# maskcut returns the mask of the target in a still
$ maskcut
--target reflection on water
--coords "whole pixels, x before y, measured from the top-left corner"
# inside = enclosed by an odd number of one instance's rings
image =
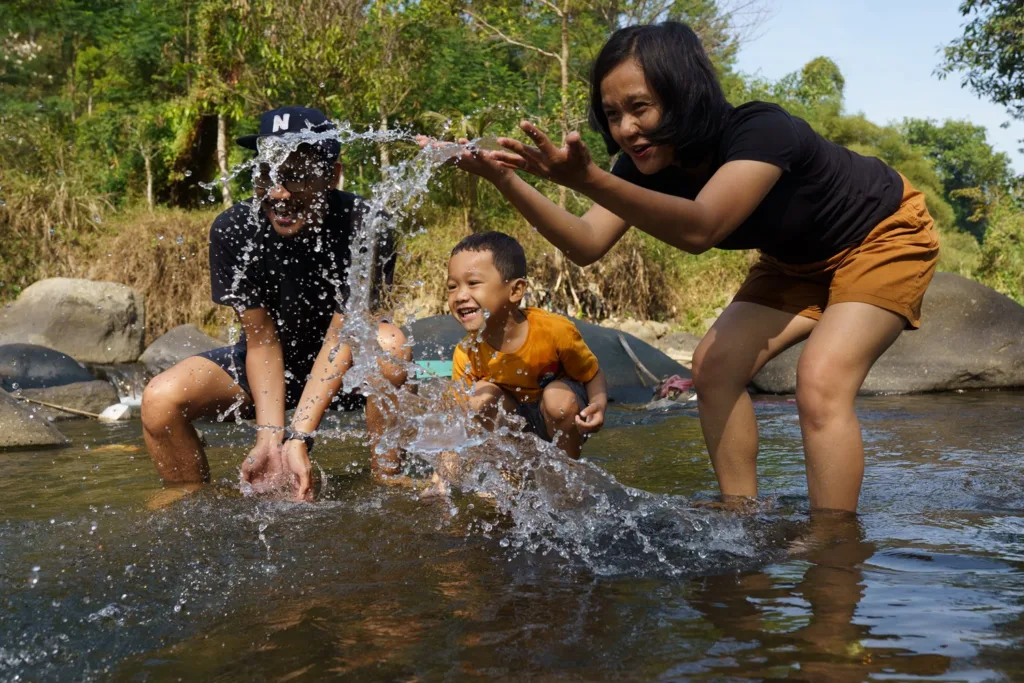
[[[1024,608],[1024,487],[1024,394],[985,394],[865,399],[860,402],[869,461],[860,518],[808,517],[795,406],[780,399],[760,401],[763,494],[775,503],[771,511],[744,524],[763,539],[753,566],[720,561],[680,577],[650,572],[638,556],[635,571],[600,577],[570,558],[507,547],[509,525],[485,503],[468,495],[450,505],[417,500],[414,492],[372,483],[358,416],[330,417],[335,438],[317,447],[327,479],[327,498],[311,506],[242,498],[233,485],[238,460],[253,437],[246,426],[227,423],[205,427],[214,480],[222,483],[160,510],[146,507],[159,488],[135,423],[103,427],[83,422],[64,425],[76,445],[66,450],[0,454],[0,679],[319,679],[330,675],[361,680],[500,678],[658,680],[786,677],[801,680],[938,677],[957,680],[1020,679]],[[617,408],[588,447],[587,457],[625,485],[673,497],[710,499],[716,490],[694,415],[684,412],[659,415]],[[718,513],[706,512],[716,525],[736,523]]]

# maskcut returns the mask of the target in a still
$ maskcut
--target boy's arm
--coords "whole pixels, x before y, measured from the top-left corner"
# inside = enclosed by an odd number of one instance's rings
[[[577,415],[575,421],[581,432],[585,433],[596,432],[603,426],[605,409],[607,409],[607,384],[604,372],[599,368],[590,381],[585,383],[588,399],[588,406]]]
[[[339,344],[343,318],[340,313],[335,313],[291,421],[291,430],[304,434],[311,434],[316,431],[329,405],[341,387],[344,375],[352,365],[352,355],[350,345]],[[311,465],[305,440],[293,439],[285,442],[284,453],[285,467],[298,478],[297,498],[302,500],[311,498]]]
[[[242,465],[242,479],[251,483],[254,478],[258,480],[271,473],[276,467],[275,460],[283,438],[285,411],[285,384],[283,352],[273,319],[264,308],[251,308],[243,311],[240,316],[246,339],[246,371],[254,404],[258,428],[256,444]]]
[[[596,432],[602,427],[607,406],[607,385],[605,375],[599,365],[596,357],[587,345],[578,329],[571,321],[565,320],[566,329],[558,335],[559,357],[568,375],[575,380],[583,382],[587,391],[588,405],[575,417],[575,424],[582,433]]]

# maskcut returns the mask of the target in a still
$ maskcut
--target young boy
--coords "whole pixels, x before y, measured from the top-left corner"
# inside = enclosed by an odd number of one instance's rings
[[[449,257],[447,289],[449,310],[469,334],[455,348],[452,379],[470,384],[470,407],[475,413],[494,420],[500,403],[507,412],[516,412],[527,421],[526,429],[549,441],[559,432],[558,446],[573,458],[578,458],[586,436],[601,429],[608,400],[605,376],[574,324],[564,317],[535,308],[519,308],[526,291],[526,257],[520,244],[510,236],[494,231],[468,236],[457,244]]]

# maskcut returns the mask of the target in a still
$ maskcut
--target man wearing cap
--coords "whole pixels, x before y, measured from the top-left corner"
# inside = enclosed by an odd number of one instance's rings
[[[154,378],[143,392],[142,413],[145,440],[156,469],[166,484],[197,484],[209,481],[209,465],[192,421],[238,410],[241,417],[257,421],[256,443],[241,465],[242,479],[258,487],[292,483],[297,500],[312,499],[310,452],[318,425],[329,404],[344,410],[366,409],[368,431],[374,444],[384,428],[384,416],[375,401],[355,394],[339,394],[343,375],[353,362],[349,345],[338,345],[347,286],[351,241],[368,208],[360,197],[336,189],[340,174],[340,142],[329,136],[295,145],[304,130],[322,134],[335,127],[318,109],[285,107],[262,114],[259,134],[239,137],[237,143],[260,152],[254,176],[254,197],[237,203],[216,217],[210,232],[209,258],[213,301],[235,308],[243,331],[241,340],[233,345],[190,357]],[[377,245],[372,290],[391,283],[395,255],[390,234]],[[403,332],[385,321],[379,326],[378,339],[383,349],[396,358],[411,359]],[[380,362],[382,373],[397,388],[405,382],[405,373],[398,364]],[[375,472],[392,473],[397,467],[397,454],[389,454],[373,460]],[[283,146],[286,158],[272,158],[271,149]],[[296,408],[290,424],[285,422],[286,409]]]

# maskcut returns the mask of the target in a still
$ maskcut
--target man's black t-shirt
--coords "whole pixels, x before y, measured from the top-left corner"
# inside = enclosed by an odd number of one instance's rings
[[[352,194],[335,190],[329,194],[327,211],[321,226],[307,225],[293,237],[285,238],[276,233],[262,209],[252,212],[252,199],[241,201],[219,215],[211,227],[209,250],[212,296],[215,303],[231,306],[240,313],[247,309],[264,308],[274,320],[283,349],[286,371],[301,381],[308,372],[321,348],[333,314],[341,311],[348,296],[347,278],[352,238],[368,208],[362,199]],[[395,260],[392,236],[388,234],[381,239],[375,260],[374,284],[391,284]]]
[[[862,156],[823,138],[804,121],[774,104],[753,101],[732,109],[712,161],[712,173],[729,161],[750,160],[765,162],[780,168],[783,172],[779,180],[753,213],[734,231],[716,246],[723,249],[757,249],[786,263],[803,264],[823,260],[861,241],[881,221],[896,211],[902,200],[903,182],[898,173],[878,159]],[[648,189],[693,200],[703,187],[688,178],[681,168],[672,166],[652,175],[643,175],[629,157],[623,154],[613,168],[613,174]]]

